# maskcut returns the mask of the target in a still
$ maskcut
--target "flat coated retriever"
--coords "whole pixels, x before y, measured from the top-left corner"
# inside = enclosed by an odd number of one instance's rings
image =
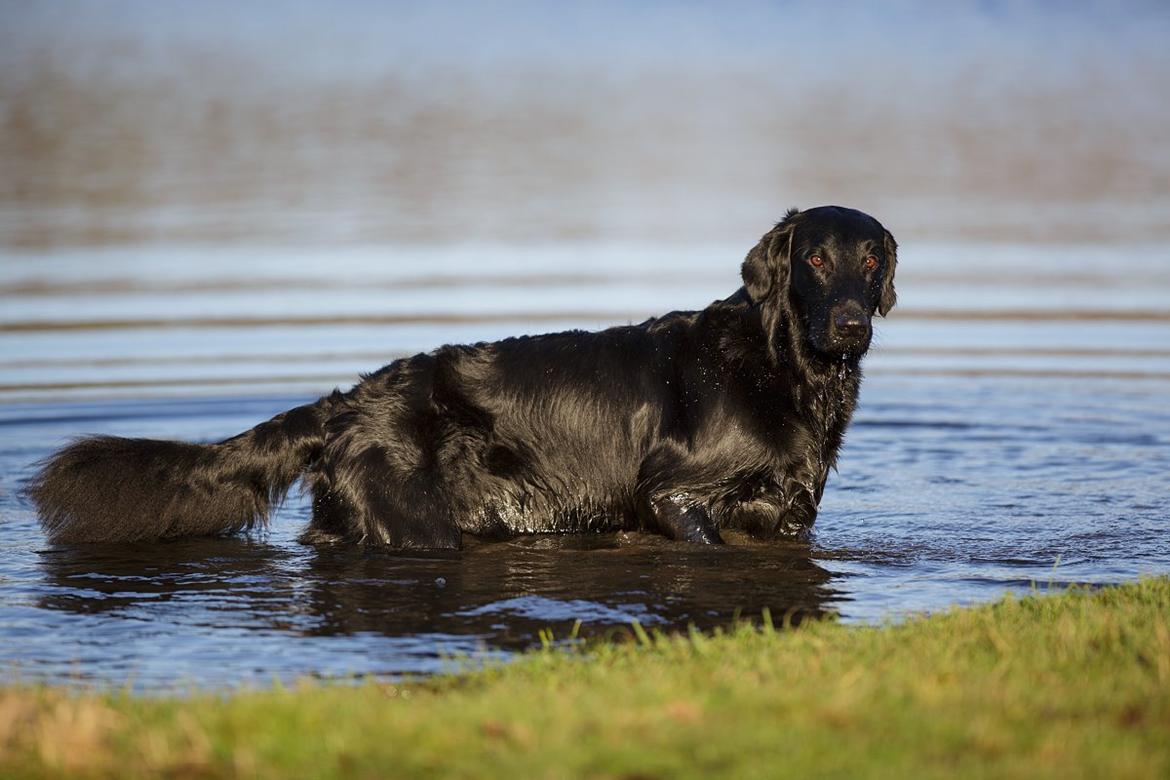
[[[47,534],[56,542],[108,542],[233,533],[264,521],[298,477],[313,491],[313,516],[302,542],[365,542],[400,548],[459,548],[463,533],[500,538],[518,534],[644,530],[691,542],[720,543],[720,529],[735,529],[761,537],[800,534],[810,527],[859,393],[861,359],[870,345],[874,312],[884,315],[895,305],[896,241],[874,218],[855,210],[831,206],[790,213],[758,242],[742,263],[743,288],[699,312],[676,312],[635,325],[592,333],[575,331],[439,349],[388,364],[350,389],[291,410],[216,445],[94,436],[75,442],[47,460],[29,488]]]

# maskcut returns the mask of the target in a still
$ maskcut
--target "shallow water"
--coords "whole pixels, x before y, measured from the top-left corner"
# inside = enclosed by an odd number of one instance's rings
[[[542,627],[566,637],[577,619],[588,636],[626,633],[631,620],[662,629],[723,625],[738,615],[838,612],[848,621],[868,621],[996,598],[1005,591],[1073,582],[1110,583],[1170,570],[1170,404],[1170,255],[1163,248],[909,245],[901,252],[899,308],[879,326],[860,405],[810,542],[762,544],[739,538],[726,548],[704,549],[637,534],[525,538],[439,555],[403,555],[374,550],[308,548],[294,542],[308,515],[305,500],[291,495],[266,535],[105,548],[49,546],[19,492],[35,461],[81,432],[211,441],[231,435],[399,356],[443,344],[572,327],[593,328],[705,303],[733,292],[742,246],[581,245],[441,246],[274,250],[204,247],[0,251],[0,664],[8,678],[159,686],[258,683],[304,675],[428,673],[462,653],[505,654],[534,644]]]

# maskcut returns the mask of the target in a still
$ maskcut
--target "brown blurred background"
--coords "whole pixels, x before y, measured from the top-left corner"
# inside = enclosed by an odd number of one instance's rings
[[[1063,242],[1155,240],[1170,236],[1170,9],[1166,2],[735,3],[330,3],[30,2],[0,1],[0,244],[16,248],[151,242],[321,243],[592,240],[739,241],[758,235],[787,206],[840,201],[874,212],[904,238]]]

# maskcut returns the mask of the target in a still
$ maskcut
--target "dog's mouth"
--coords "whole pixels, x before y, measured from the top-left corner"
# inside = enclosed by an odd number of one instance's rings
[[[861,359],[867,352],[872,342],[872,331],[867,327],[864,332],[849,334],[835,333],[829,326],[820,329],[810,330],[808,341],[815,352],[828,359],[854,361]]]
[[[865,355],[869,348],[871,339],[868,333],[864,338],[850,339],[834,339],[830,346],[829,351],[833,356],[848,359],[859,359]]]

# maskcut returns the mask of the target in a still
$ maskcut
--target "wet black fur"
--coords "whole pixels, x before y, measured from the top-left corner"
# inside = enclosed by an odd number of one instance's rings
[[[397,361],[369,376],[352,389],[287,412],[229,440],[208,445],[102,437],[80,439],[48,460],[29,488],[49,537],[56,542],[106,542],[232,533],[260,524],[299,477],[313,494],[313,519],[302,540],[368,542],[403,548],[457,548],[463,533],[500,537],[523,533],[642,529],[689,541],[719,543],[721,529],[736,528],[765,538],[809,529],[858,396],[861,358],[870,345],[870,317],[893,308],[896,243],[875,219],[852,209],[826,207],[790,213],[750,251],[742,266],[743,288],[698,312],[676,312],[635,325],[591,333],[576,331],[440,349]],[[874,270],[864,267],[869,255],[879,262]]]

